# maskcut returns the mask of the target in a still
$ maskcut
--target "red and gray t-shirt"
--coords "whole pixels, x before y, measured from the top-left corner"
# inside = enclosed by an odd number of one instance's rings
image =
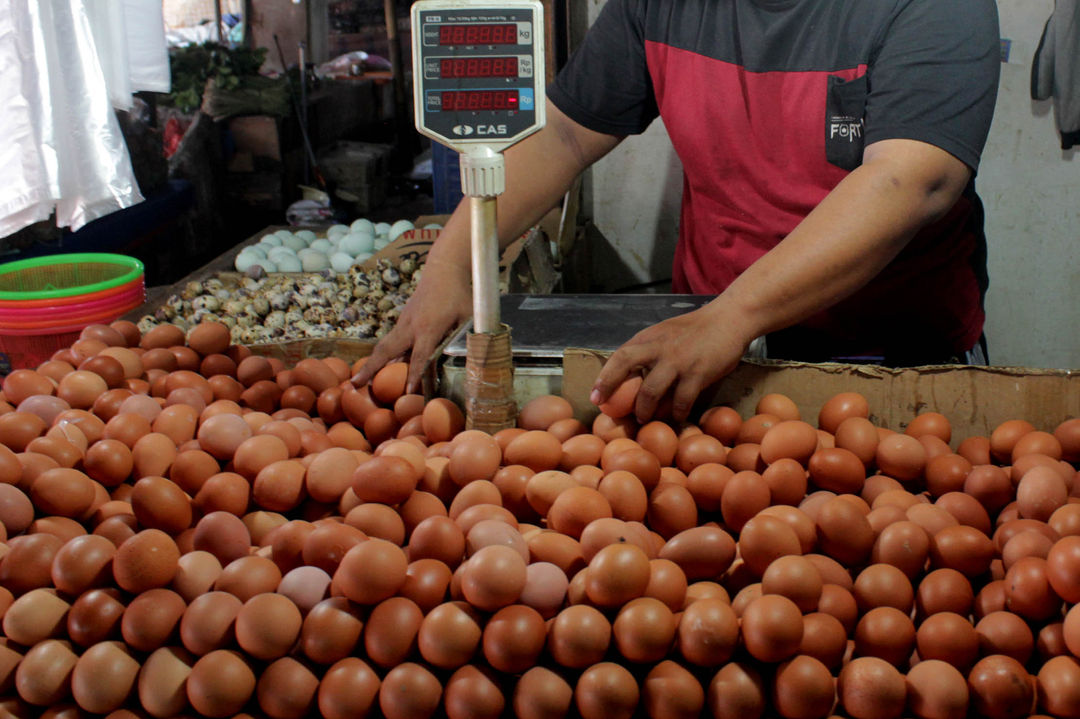
[[[975,170],[989,129],[997,88],[999,48],[996,6],[992,0],[609,0],[581,47],[548,90],[549,98],[569,117],[592,130],[616,135],[637,134],[661,116],[685,170],[683,202],[673,281],[676,292],[720,293],[753,262],[783,239],[861,160],[865,145],[888,138],[915,139],[941,147]],[[981,206],[971,184],[948,216],[923,230],[879,276],[857,294],[807,323],[844,349],[872,349],[916,341],[963,351],[975,345],[984,322],[985,256]],[[852,213],[872,210],[853,206]]]

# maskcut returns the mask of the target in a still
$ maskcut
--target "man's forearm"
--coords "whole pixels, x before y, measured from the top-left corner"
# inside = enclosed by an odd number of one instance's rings
[[[498,234],[501,248],[507,246],[534,224],[561,199],[575,178],[587,167],[612,149],[621,139],[587,130],[565,116],[549,102],[547,106],[548,123],[545,128],[505,151],[506,191],[498,199]],[[467,271],[470,265],[470,218],[467,197],[455,210],[429,254],[428,262],[454,264]]]
[[[747,269],[714,303],[719,317],[747,340],[792,325],[830,307],[870,282],[903,248],[919,229],[942,216],[953,206],[967,182],[970,171],[954,157],[935,147],[914,141],[894,140],[869,147],[864,164],[851,173],[778,245]]]

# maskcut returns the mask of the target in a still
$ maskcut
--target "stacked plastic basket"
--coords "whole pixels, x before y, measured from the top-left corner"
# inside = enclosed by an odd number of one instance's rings
[[[77,340],[82,329],[90,324],[111,322],[145,302],[144,266],[139,260],[124,255],[101,253],[76,253],[54,255],[0,264],[0,352],[6,356],[10,369],[35,367],[60,349],[68,347]]]

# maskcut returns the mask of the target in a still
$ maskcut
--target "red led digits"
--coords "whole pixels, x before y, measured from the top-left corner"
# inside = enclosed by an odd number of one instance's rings
[[[467,78],[515,78],[518,74],[518,59],[514,57],[472,57],[468,58],[440,58],[440,77],[444,79]]]
[[[470,24],[468,25],[442,25],[439,29],[439,45],[484,45],[517,44],[517,26],[513,24]]]
[[[516,110],[519,106],[518,90],[477,90],[475,91],[445,91],[441,93],[441,109],[446,112],[457,111],[508,110]]]

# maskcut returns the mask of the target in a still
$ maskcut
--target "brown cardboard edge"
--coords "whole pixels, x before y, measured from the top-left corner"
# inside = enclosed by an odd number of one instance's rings
[[[860,392],[869,399],[873,422],[888,428],[902,430],[911,419],[925,411],[939,411],[951,420],[955,442],[972,435],[987,436],[997,425],[1009,419],[1025,419],[1044,431],[1051,431],[1063,420],[1080,416],[1080,372],[1012,367],[988,367],[963,365],[929,366],[902,369],[832,363],[818,364],[778,361],[744,361],[715,387],[705,405],[730,405],[746,418],[753,415],[760,396],[773,392],[785,394],[797,403],[803,418],[815,425],[820,407],[831,395],[846,391]],[[563,363],[563,395],[571,404],[579,420],[590,422],[598,412],[587,397],[608,353],[582,348],[566,348]]]

